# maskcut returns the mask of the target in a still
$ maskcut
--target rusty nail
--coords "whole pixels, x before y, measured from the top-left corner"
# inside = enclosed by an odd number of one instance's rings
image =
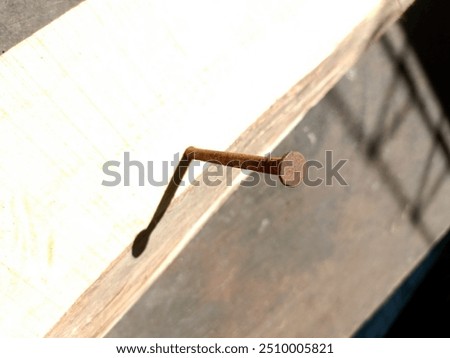
[[[185,156],[189,161],[196,160],[213,163],[269,174],[277,175],[282,183],[287,186],[296,186],[301,183],[303,176],[303,167],[306,162],[304,156],[300,153],[292,150],[281,157],[267,157],[223,151],[219,151],[196,148],[191,146],[186,149]]]

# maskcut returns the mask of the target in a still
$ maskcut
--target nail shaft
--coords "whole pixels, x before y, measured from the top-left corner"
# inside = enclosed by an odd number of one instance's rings
[[[191,160],[197,160],[219,164],[232,167],[255,171],[263,173],[279,175],[279,165],[282,159],[281,157],[266,157],[246,154],[211,150],[202,149],[193,147],[189,147],[186,151],[187,157]]]
[[[301,181],[303,176],[302,171],[303,165],[305,161],[304,157],[298,152],[290,152],[282,157],[267,157],[238,153],[210,150],[192,147],[188,147],[184,153],[188,161],[197,160],[219,164],[227,166],[249,170],[267,174],[273,174],[279,176],[282,183],[288,186],[297,186]]]

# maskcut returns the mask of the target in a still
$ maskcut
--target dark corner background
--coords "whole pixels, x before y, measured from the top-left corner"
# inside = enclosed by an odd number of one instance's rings
[[[396,291],[364,325],[355,333],[355,337],[369,337],[380,336],[401,338],[412,337],[450,337],[450,269],[450,231],[441,240],[416,269],[402,284]],[[409,43],[418,58],[432,88],[439,101],[444,112],[440,124],[429,128],[437,146],[444,153],[447,163],[447,168],[450,168],[450,150],[448,138],[442,129],[449,124],[450,114],[450,73],[448,69],[450,62],[450,22],[448,17],[450,13],[450,3],[445,0],[418,0],[403,16],[400,23],[405,32]],[[397,68],[408,78],[410,74],[400,61]],[[397,318],[392,322],[389,321],[388,316]],[[420,216],[420,209],[414,214]]]
[[[386,334],[386,337],[450,337],[450,232],[441,240],[441,242],[418,269],[412,275],[412,279],[415,275],[422,276],[421,272],[430,269],[419,286]],[[420,61],[445,113],[442,118],[448,125],[450,117],[450,72],[448,68],[450,64],[450,2],[445,0],[418,0],[405,15],[401,22],[409,41]],[[447,168],[450,168],[450,153],[449,142],[437,126],[433,134],[437,142],[445,154],[447,161]],[[404,285],[409,284],[408,279]]]

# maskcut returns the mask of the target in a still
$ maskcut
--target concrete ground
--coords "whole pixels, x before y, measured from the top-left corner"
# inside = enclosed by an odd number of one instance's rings
[[[81,2],[83,0],[2,0],[0,3],[0,53],[4,53],[10,48],[19,42],[23,40],[67,11]]]
[[[279,146],[276,154],[297,148],[308,158],[326,162],[326,150],[332,150],[334,160],[348,159],[341,172],[349,186],[324,185],[291,191],[263,186],[238,189],[154,285],[109,333],[109,337],[222,336],[306,336],[323,335],[390,336],[449,336],[436,323],[449,319],[450,247],[445,240],[411,272],[409,261],[421,247],[447,231],[449,223],[450,165],[449,87],[444,69],[449,60],[448,42],[450,35],[445,19],[445,1],[434,1],[432,5],[420,0],[413,10],[377,44],[373,46],[359,62]],[[4,1],[0,5],[0,51],[5,51],[81,1],[71,0]],[[388,273],[390,266],[403,273],[403,280],[394,284],[396,278]],[[393,284],[389,294],[376,282]],[[381,279],[368,283],[366,279],[375,276]]]

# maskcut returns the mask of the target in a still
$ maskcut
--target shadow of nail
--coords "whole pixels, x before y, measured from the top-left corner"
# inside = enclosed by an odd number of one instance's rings
[[[141,231],[136,237],[133,243],[132,248],[132,253],[133,257],[137,258],[138,257],[143,253],[149,241],[150,236],[151,232],[147,229]]]
[[[182,181],[184,175],[188,168],[190,161],[184,153],[176,169],[175,170],[171,180],[168,185],[158,206],[147,228],[141,231],[136,237],[132,245],[132,256],[136,258],[140,256],[145,250],[148,244],[151,235],[154,230],[155,229],[168,208],[176,192]]]

